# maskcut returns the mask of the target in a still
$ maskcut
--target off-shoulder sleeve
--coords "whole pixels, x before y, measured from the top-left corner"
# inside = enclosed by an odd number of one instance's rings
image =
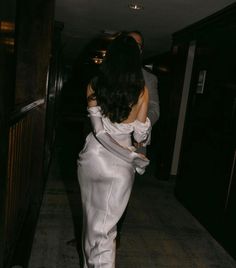
[[[144,147],[145,146],[150,143],[151,129],[151,122],[147,116],[145,124],[137,120],[135,120],[133,124],[134,128],[134,132],[133,134],[134,138],[138,143],[142,142]]]
[[[100,106],[95,106],[91,107],[88,107],[87,110],[89,114],[88,113],[89,118],[91,116],[102,117],[101,108]]]

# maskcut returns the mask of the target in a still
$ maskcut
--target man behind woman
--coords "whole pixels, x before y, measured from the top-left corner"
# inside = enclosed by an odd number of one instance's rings
[[[80,152],[78,162],[78,177],[81,190],[81,194],[83,210],[83,239],[84,268],[111,268],[115,267],[115,254],[116,248],[115,241],[117,233],[116,226],[126,207],[129,199],[133,184],[135,171],[141,174],[145,171],[145,167],[149,164],[149,160],[142,154],[136,153],[132,143],[132,139],[145,146],[148,141],[151,130],[151,123],[147,115],[149,99],[149,94],[144,82],[139,47],[133,38],[122,34],[113,41],[108,50],[105,60],[100,69],[99,75],[91,81],[87,88],[88,110],[89,115],[93,128],[93,132],[88,135],[83,150]]]

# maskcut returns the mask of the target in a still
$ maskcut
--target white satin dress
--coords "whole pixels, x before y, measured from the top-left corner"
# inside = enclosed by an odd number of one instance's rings
[[[123,213],[127,205],[133,185],[135,171],[141,174],[145,172],[145,168],[149,163],[149,159],[134,152],[131,142],[131,134],[137,142],[148,143],[151,130],[150,120],[147,118],[146,122],[142,123],[137,120],[131,123],[112,123],[108,118],[101,115],[101,108],[97,106],[88,108],[89,116],[91,120],[94,131],[87,136],[83,150],[80,152],[78,160],[78,178],[80,186],[83,210],[83,230],[82,241],[84,257],[84,268],[115,268],[115,257],[116,247],[115,243],[116,233],[116,225]]]

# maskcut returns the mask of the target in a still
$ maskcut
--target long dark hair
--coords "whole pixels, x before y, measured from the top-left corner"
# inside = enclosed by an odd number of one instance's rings
[[[97,104],[101,107],[103,115],[107,116],[111,121],[119,123],[128,118],[130,112],[133,106],[136,104],[141,93],[144,89],[144,80],[142,72],[141,58],[138,46],[133,38],[124,34],[122,34],[113,41],[109,47],[104,61],[101,66],[98,76],[93,79],[91,83],[94,93],[93,98],[96,98]]]

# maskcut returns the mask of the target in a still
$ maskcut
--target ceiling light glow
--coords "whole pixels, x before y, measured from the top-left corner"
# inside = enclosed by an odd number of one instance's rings
[[[130,5],[129,3],[129,8],[135,10],[140,10],[144,9],[144,6],[140,4],[136,3],[131,3]]]

